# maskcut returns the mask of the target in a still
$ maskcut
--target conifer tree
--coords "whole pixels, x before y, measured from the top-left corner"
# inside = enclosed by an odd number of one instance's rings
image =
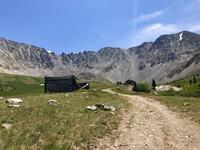
[[[156,90],[156,83],[154,78],[152,81],[152,89],[155,90]]]
[[[193,83],[196,84],[197,80],[196,81],[196,76],[194,74],[193,79]]]

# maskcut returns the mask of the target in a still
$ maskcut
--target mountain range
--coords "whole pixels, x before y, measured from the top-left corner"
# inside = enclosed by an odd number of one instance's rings
[[[153,42],[146,42],[140,45],[126,49],[111,47],[106,47],[96,51],[86,51],[74,54],[75,53],[63,53],[59,55],[42,48],[28,44],[17,42],[3,38],[0,38],[0,72],[4,73],[37,76],[55,76],[76,75],[82,79],[106,79],[113,82],[120,81],[124,82],[125,80],[130,79],[138,81],[150,81],[154,78],[159,82],[169,82],[190,75],[200,73],[200,35],[198,34],[186,31],[183,31],[175,34],[163,35],[159,37]]]

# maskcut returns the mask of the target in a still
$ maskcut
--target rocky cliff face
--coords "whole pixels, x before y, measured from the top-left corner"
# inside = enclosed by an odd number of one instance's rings
[[[90,51],[85,51],[82,53],[74,54],[72,53],[68,54],[62,53],[61,55],[57,55],[54,53],[50,53],[45,49],[30,45],[0,38],[0,72],[40,76],[48,75],[53,76],[61,76],[71,74],[76,74],[83,78],[90,78],[94,79],[102,77],[114,81],[124,81],[128,79],[147,81],[151,81],[153,77],[161,82],[168,82],[200,71],[200,35],[185,31],[176,34],[166,35],[161,36],[154,42],[146,42],[141,45],[127,49],[115,48],[109,47],[103,48],[96,52]]]
[[[180,61],[182,60],[189,59],[196,53],[200,52],[200,36],[196,34],[189,32],[185,31],[177,34],[171,35],[164,35],[158,38],[153,44],[146,54],[145,60],[146,58],[147,62],[151,63],[152,66],[155,65],[166,63],[170,61],[174,61],[178,60]]]

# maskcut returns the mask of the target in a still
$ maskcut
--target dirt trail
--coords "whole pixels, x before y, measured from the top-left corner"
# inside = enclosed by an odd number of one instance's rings
[[[141,96],[135,96],[119,94],[125,98],[132,104],[132,108],[130,111],[123,114],[123,119],[117,132],[117,138],[113,141],[107,137],[100,141],[97,149],[110,150],[200,150],[200,127],[193,122],[180,118],[176,113],[169,110],[158,102]],[[103,91],[113,94],[117,94],[108,89]]]

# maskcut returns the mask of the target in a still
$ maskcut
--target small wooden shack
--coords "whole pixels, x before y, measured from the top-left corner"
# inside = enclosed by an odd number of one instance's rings
[[[45,87],[45,93],[49,93],[62,92],[72,92],[79,89],[80,87],[76,80],[80,80],[77,77],[73,76],[66,76],[64,77],[45,77],[45,82],[44,87],[45,85],[44,89]]]
[[[136,87],[136,83],[137,85],[136,81],[130,80],[130,79],[124,82],[126,83],[123,84],[127,85],[131,85],[135,87]]]
[[[136,81],[130,80],[130,79],[126,81],[125,82],[124,84],[126,88],[130,91],[134,91],[134,89],[135,89],[137,85]]]

